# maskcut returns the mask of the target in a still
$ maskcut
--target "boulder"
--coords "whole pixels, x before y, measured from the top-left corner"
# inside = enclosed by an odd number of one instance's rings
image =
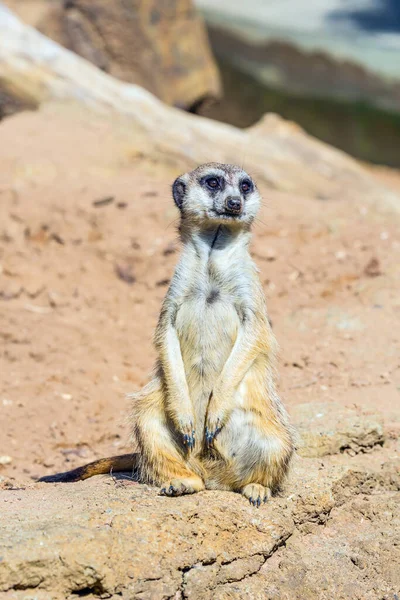
[[[354,409],[338,407],[335,403],[316,403],[296,405],[291,411],[292,417],[300,437],[299,452],[302,456],[311,457],[319,457],[341,453],[347,453],[351,456],[361,453],[369,453],[374,447],[383,445],[385,438],[381,415],[361,415]]]
[[[217,98],[220,94],[220,81],[218,71],[210,49],[203,21],[190,0],[176,0],[163,4],[142,0],[135,0],[128,3],[121,0],[70,0],[53,4],[36,26],[44,34],[96,65],[100,69],[124,81],[140,85],[168,104],[194,111],[205,101]]]
[[[2,533],[0,544],[0,591],[22,599],[34,592],[35,597],[58,599],[77,596],[157,599],[270,598],[356,598],[352,591],[359,585],[367,598],[382,597],[390,585],[396,586],[396,569],[388,566],[399,555],[394,544],[399,532],[399,521],[394,516],[399,482],[392,477],[393,466],[384,479],[371,471],[339,465],[321,471],[320,465],[313,459],[298,459],[290,484],[295,493],[275,498],[259,509],[252,507],[238,494],[211,491],[180,498],[159,497],[156,489],[134,483],[128,478],[103,477],[68,485],[31,484],[24,490],[4,485],[0,500],[0,525]],[[374,521],[382,522],[381,550],[375,571],[371,556],[379,542],[371,536]],[[276,555],[288,574],[284,581],[286,595],[273,595],[282,571],[276,564]],[[348,564],[358,564],[353,574],[351,592],[348,596]],[[321,596],[313,577],[324,582],[325,596]],[[348,528],[354,533],[355,539],[346,540]],[[360,528],[359,522],[363,514],[367,520]],[[302,593],[296,596],[296,585],[301,585]],[[327,522],[330,534],[325,534]],[[341,561],[336,560],[339,549]]]

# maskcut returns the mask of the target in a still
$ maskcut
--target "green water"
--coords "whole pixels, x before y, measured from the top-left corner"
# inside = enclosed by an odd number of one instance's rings
[[[208,116],[241,127],[247,127],[253,124],[266,112],[274,112],[301,125],[310,134],[362,160],[398,168],[400,167],[400,114],[374,108],[363,102],[340,101],[323,98],[304,97],[290,94],[284,91],[270,88],[261,83],[250,75],[243,72],[220,59],[219,64],[223,83],[224,93],[223,101],[204,112]]]

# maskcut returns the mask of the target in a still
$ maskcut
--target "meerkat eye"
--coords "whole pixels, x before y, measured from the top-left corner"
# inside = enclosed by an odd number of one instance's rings
[[[206,184],[209,188],[214,190],[219,189],[220,185],[220,184],[217,178],[215,177],[210,177],[206,179]]]
[[[240,186],[241,190],[243,193],[247,193],[251,191],[253,186],[251,181],[247,179],[245,179],[241,182]]]

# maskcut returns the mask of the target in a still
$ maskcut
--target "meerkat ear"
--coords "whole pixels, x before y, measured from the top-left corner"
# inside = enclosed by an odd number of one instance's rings
[[[186,192],[186,185],[182,178],[178,177],[174,182],[172,188],[172,192],[173,198],[177,207],[178,207],[180,211],[182,208],[183,202]]]

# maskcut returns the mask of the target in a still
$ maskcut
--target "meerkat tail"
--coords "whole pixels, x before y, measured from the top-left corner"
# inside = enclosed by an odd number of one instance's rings
[[[99,474],[107,474],[115,472],[132,471],[138,467],[139,461],[139,454],[126,454],[124,455],[116,456],[97,460],[81,467],[65,472],[42,477],[37,481],[46,483],[59,482],[74,482],[86,479]]]

